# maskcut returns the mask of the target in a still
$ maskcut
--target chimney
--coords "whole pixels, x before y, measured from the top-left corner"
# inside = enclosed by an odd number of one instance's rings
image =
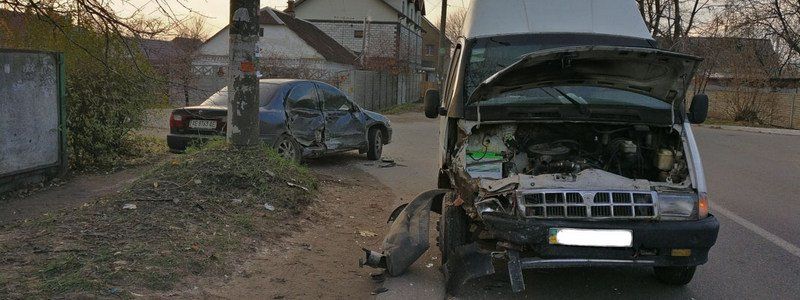
[[[288,0],[287,5],[287,9],[286,7],[285,13],[293,17],[295,16],[295,1],[293,0]]]

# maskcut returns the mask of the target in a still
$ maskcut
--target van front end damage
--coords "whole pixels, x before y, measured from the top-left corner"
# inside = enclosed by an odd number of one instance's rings
[[[402,275],[418,258],[429,249],[429,230],[430,210],[436,210],[436,205],[440,204],[443,197],[448,190],[437,189],[425,192],[416,197],[413,201],[398,208],[389,220],[393,222],[382,244],[383,253],[363,249],[365,257],[358,262],[360,266],[365,265],[376,268],[384,268],[392,276]]]
[[[446,194],[452,190],[437,189],[422,193],[409,203],[401,206],[392,213],[389,221],[393,223],[382,244],[383,252],[379,252],[363,249],[365,256],[359,260],[359,265],[385,269],[390,276],[400,276],[420,257],[429,249],[429,224],[431,211],[441,213],[441,205]],[[448,291],[454,291],[469,280],[480,277],[493,274],[494,270],[491,253],[480,249],[477,244],[473,243],[461,247],[455,252],[444,266],[444,272],[447,279],[446,287]]]

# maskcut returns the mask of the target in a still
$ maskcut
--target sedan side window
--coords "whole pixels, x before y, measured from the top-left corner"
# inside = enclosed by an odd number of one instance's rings
[[[338,90],[330,86],[324,85],[320,85],[320,89],[322,93],[324,100],[324,111],[349,111],[352,109],[352,105],[345,95]]]
[[[318,110],[319,107],[318,102],[317,94],[314,85],[310,83],[300,83],[295,86],[290,93],[287,99],[287,105],[289,109],[301,109]]]

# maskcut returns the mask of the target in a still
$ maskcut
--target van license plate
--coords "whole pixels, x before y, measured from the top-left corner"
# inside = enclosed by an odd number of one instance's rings
[[[212,130],[217,128],[217,121],[207,120],[190,120],[189,125],[190,128],[195,129],[201,129]]]
[[[551,228],[549,232],[549,243],[557,245],[579,246],[598,247],[632,247],[632,230],[592,229],[555,228]]]

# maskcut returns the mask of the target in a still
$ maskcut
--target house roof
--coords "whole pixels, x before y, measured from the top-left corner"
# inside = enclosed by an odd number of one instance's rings
[[[307,44],[329,61],[343,64],[352,65],[356,64],[357,58],[352,52],[340,44],[313,24],[301,19],[298,19],[288,14],[268,7],[263,9],[259,13],[259,24],[264,25],[285,26],[296,34]],[[229,28],[226,26],[206,41],[206,43]]]
[[[311,23],[301,19],[298,19],[286,13],[270,8],[261,9],[260,18],[261,24],[268,25],[283,25],[294,32],[310,46],[322,55],[326,60],[338,63],[352,65],[356,63],[357,57],[349,50]]]
[[[715,68],[719,76],[727,76],[736,73],[748,72],[759,70],[770,72],[772,76],[779,76],[778,69],[781,60],[778,54],[774,49],[772,43],[767,39],[732,37],[694,37],[681,38],[678,42],[671,46],[671,50],[690,54],[703,57],[707,66]],[[736,62],[736,69],[730,69],[735,66],[730,62]]]

